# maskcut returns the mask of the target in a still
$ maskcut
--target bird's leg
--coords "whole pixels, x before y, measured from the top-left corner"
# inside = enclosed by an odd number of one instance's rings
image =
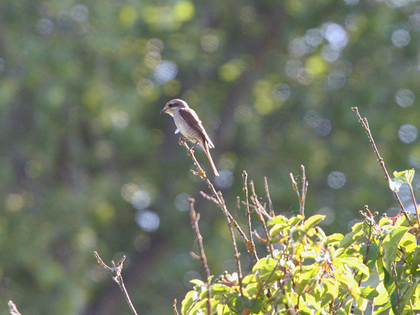
[[[183,137],[179,138],[179,145],[183,146],[186,142],[188,139],[187,139]]]
[[[194,152],[193,149],[198,143],[197,141],[195,144],[191,146],[192,147],[188,149],[188,155],[190,155]]]

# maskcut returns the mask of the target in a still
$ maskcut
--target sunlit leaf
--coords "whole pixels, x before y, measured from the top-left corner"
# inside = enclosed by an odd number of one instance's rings
[[[312,227],[313,227],[321,221],[327,216],[324,215],[314,215],[305,220],[302,228],[303,230],[307,230]]]
[[[340,242],[339,246],[343,248],[346,248],[353,244],[354,242],[363,237],[364,237],[364,232],[360,230],[356,231],[354,231],[347,234],[344,237]]]
[[[391,233],[387,235],[383,241],[384,256],[385,266],[387,269],[390,274],[391,272],[391,264],[395,263],[397,255],[398,246],[401,240],[407,232],[410,229],[407,227],[396,227]]]
[[[373,301],[373,299],[379,296],[379,293],[376,288],[369,286],[365,287],[362,287],[361,290],[361,296],[369,300],[369,301]]]
[[[394,178],[389,178],[389,186],[392,191],[397,192],[398,192],[402,184],[407,183],[411,183],[414,177],[415,172],[414,169],[410,169],[412,170],[407,170],[399,172],[394,171],[393,176],[394,174]]]

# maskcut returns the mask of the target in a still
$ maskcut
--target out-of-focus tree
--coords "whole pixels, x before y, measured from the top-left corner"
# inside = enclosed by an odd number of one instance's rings
[[[360,218],[357,211],[367,204],[375,211],[395,214],[398,210],[364,134],[350,106],[356,106],[368,118],[377,143],[390,171],[420,167],[420,147],[417,142],[419,113],[415,90],[420,80],[418,59],[420,10],[415,0],[380,0],[190,1],[87,1],[78,3],[59,0],[52,1],[6,0],[0,4],[0,120],[1,148],[0,163],[2,210],[0,214],[0,296],[4,297],[0,310],[6,312],[6,300],[13,299],[23,314],[127,314],[123,298],[94,260],[93,250],[98,250],[103,258],[116,259],[126,253],[127,286],[141,314],[166,314],[171,312],[173,297],[181,299],[190,287],[188,279],[196,276],[201,267],[188,256],[194,241],[186,211],[188,196],[196,197],[210,265],[214,256],[226,263],[212,267],[214,274],[233,267],[224,221],[217,209],[199,196],[199,190],[206,188],[189,173],[191,162],[173,134],[175,127],[171,119],[159,116],[160,110],[170,98],[183,98],[197,111],[217,147],[212,152],[222,175],[214,181],[233,210],[236,206],[236,196],[242,193],[242,170],[247,169],[258,190],[263,191],[263,175],[268,177],[276,213],[298,213],[288,174],[298,172],[302,163],[306,166],[309,183],[307,214],[328,214],[323,228],[329,232],[346,230]],[[203,153],[197,153],[209,170]],[[408,194],[402,188],[401,195],[403,202]]]

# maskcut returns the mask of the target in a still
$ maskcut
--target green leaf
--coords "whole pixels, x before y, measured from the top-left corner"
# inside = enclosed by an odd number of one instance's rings
[[[258,280],[256,275],[255,274],[251,274],[246,276],[245,276],[242,281],[243,286],[244,285],[247,285],[251,283],[256,283]]]
[[[341,272],[333,271],[334,275],[335,275],[337,280],[345,289],[356,301],[360,298],[360,289],[357,282],[356,281],[351,273],[347,272]]]
[[[376,299],[375,298],[375,303],[376,305],[380,305],[389,304],[389,308],[390,307],[390,303],[389,294],[384,285],[384,282],[380,282],[376,288],[378,295]]]
[[[261,259],[254,265],[253,269],[252,269],[254,273],[259,272],[260,277],[262,281],[263,281],[267,280],[269,276],[271,281],[274,281],[280,278],[284,275],[277,267],[278,264],[276,260],[275,260],[271,258],[268,257]],[[273,273],[273,269],[278,269],[276,270]]]
[[[364,232],[361,230],[356,230],[358,231],[353,231],[345,235],[343,239],[341,241],[339,247],[346,248],[353,244],[354,242],[364,236]]]
[[[193,303],[194,302],[193,297],[194,294],[197,295],[197,292],[193,291],[189,291],[186,295],[183,301],[182,300],[181,313],[183,314],[187,314],[188,310],[189,310]]]
[[[327,237],[326,241],[324,243],[325,246],[332,245],[337,245],[341,242],[344,237],[343,235],[339,233],[335,233]]]
[[[396,227],[391,233],[387,235],[383,241],[382,245],[384,253],[385,268],[386,268],[389,273],[392,273],[391,268],[391,264],[395,262],[396,261],[398,246],[400,242],[409,229],[408,227],[404,227],[400,226],[401,227]]]
[[[340,308],[337,312],[337,314],[342,315],[350,315],[352,310],[353,299],[349,299],[346,304],[344,308]]]
[[[302,229],[305,231],[309,230],[309,228],[313,227],[326,217],[325,215],[321,215],[317,214],[319,215],[314,215],[305,220]]]
[[[368,276],[369,276],[369,268],[365,265],[363,263],[359,258],[353,257],[349,257],[345,258],[337,258],[333,260],[333,265],[337,268],[335,269],[339,270],[341,269],[344,273],[346,270],[345,265],[358,270],[364,274]]]
[[[339,290],[339,286],[337,282],[332,279],[326,278],[323,282],[325,286],[325,293],[323,296],[322,302],[321,303],[321,307],[323,307],[327,304],[332,300],[338,297]]]
[[[361,296],[364,298],[370,300],[368,301],[373,301],[373,299],[379,296],[379,293],[376,288],[370,286],[366,286],[368,287],[361,288]]]
[[[375,243],[370,243],[369,245],[365,244],[362,245],[360,249],[360,253],[362,253],[366,258],[366,253],[368,257],[367,258],[366,264],[370,270],[373,270],[378,257],[379,250],[379,246]]]
[[[282,215],[278,215],[273,218],[269,220],[268,219],[267,225],[271,226],[272,225],[278,224],[283,225],[289,225],[289,221],[286,217]]]
[[[288,222],[287,224],[276,224],[270,229],[269,233],[271,237],[272,238],[276,237],[282,230],[289,227],[289,226]]]
[[[294,216],[289,219],[289,223],[291,226],[295,226],[300,223],[303,219],[303,216],[299,215],[295,216]]]
[[[200,286],[204,285],[204,282],[201,280],[197,279],[194,279],[190,280],[190,283]]]
[[[413,253],[411,261],[411,267],[409,273],[410,275],[418,277],[420,274],[420,247],[417,247]]]
[[[412,297],[413,293],[417,287],[417,285],[420,281],[420,279],[413,279],[415,280],[411,283],[406,283],[400,288],[399,289],[399,293],[403,295],[398,297],[398,292],[396,289],[391,295],[391,302],[392,308],[395,314],[402,314],[402,313],[404,309],[411,297]]]
[[[218,283],[211,286],[211,292],[212,296],[216,295],[217,294],[221,294],[229,292],[230,289],[231,288],[226,285]]]
[[[390,178],[389,181],[389,186],[392,191],[397,192],[398,192],[402,184],[406,183],[410,185],[414,177],[414,173],[415,173],[414,169],[410,169],[412,170],[407,170],[399,172],[394,171],[393,176],[394,174],[394,178]]]

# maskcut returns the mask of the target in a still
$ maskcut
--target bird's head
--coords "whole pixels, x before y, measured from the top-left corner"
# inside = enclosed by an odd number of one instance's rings
[[[166,103],[165,107],[162,109],[160,113],[166,113],[172,116],[176,110],[178,110],[181,108],[188,108],[188,106],[186,102],[180,99],[174,99]]]

